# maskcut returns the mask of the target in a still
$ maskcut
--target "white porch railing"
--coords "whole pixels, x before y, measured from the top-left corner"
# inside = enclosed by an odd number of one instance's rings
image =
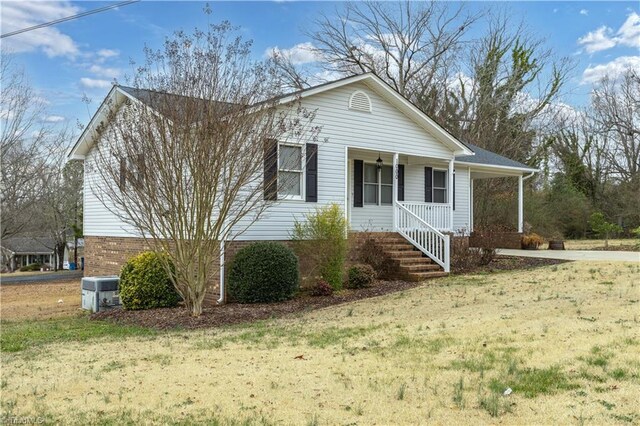
[[[439,230],[452,231],[450,204],[403,201],[398,203],[429,224],[433,227]]]
[[[419,216],[403,205],[407,203],[396,202],[394,205],[395,225],[396,231],[443,268],[445,272],[450,272],[450,244],[449,235],[445,235],[433,226],[428,223]]]

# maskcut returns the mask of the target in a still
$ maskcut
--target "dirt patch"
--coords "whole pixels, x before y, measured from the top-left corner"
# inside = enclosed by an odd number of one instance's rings
[[[7,320],[46,319],[72,315],[78,313],[80,308],[81,296],[79,280],[75,279],[67,281],[58,281],[47,283],[21,283],[9,284],[3,283],[0,287],[0,319]]]
[[[372,287],[355,290],[343,290],[331,296],[325,296],[313,297],[305,293],[294,299],[284,302],[265,304],[241,304],[233,303],[205,308],[203,314],[197,318],[191,317],[183,307],[155,309],[139,311],[129,311],[121,309],[100,312],[92,315],[90,319],[99,320],[106,320],[128,325],[136,325],[160,329],[184,328],[189,329],[213,327],[243,323],[273,318],[277,318],[296,313],[308,311],[397,292],[420,286],[421,282],[393,281],[377,281]],[[566,262],[561,260],[502,256],[497,256],[490,264],[464,271],[466,273],[505,271],[538,267],[558,264]]]

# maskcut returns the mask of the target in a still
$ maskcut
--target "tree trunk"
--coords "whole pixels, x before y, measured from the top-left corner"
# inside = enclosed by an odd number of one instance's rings
[[[57,269],[55,270],[63,270],[64,256],[66,244],[66,242],[64,243],[59,243],[56,245],[57,259]]]

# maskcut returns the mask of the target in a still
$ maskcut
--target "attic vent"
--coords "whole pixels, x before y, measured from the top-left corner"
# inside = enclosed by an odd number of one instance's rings
[[[361,91],[355,91],[351,96],[349,100],[349,109],[367,112],[371,112],[372,110],[371,103],[370,99],[368,95]]]

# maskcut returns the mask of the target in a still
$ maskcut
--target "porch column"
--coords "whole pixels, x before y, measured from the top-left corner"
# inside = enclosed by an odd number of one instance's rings
[[[518,232],[521,233],[523,232],[524,223],[523,218],[523,177],[521,174],[518,178]]]
[[[399,155],[396,151],[393,156],[393,183],[392,190],[393,222],[393,230],[395,231],[397,228],[396,204],[398,201],[398,169]]]
[[[454,172],[454,159],[452,158],[448,164],[448,183],[447,187],[449,188],[448,193],[449,217],[449,231],[453,232],[453,212],[454,180],[453,176]]]
[[[469,199],[469,233],[473,232],[474,227],[473,223],[474,219],[473,207],[474,201],[473,188],[474,190],[474,179],[470,178]]]

